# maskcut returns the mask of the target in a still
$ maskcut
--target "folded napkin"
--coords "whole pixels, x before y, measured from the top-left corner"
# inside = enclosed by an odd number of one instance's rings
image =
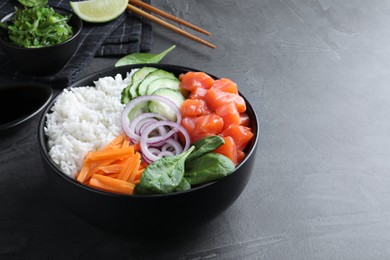
[[[90,62],[94,56],[103,57],[108,56],[120,58],[130,53],[143,52],[149,52],[151,48],[152,38],[152,26],[150,22],[127,11],[114,20],[106,23],[96,24],[84,22],[79,48],[64,68],[59,72],[53,75],[35,76],[24,74],[15,66],[10,63],[4,52],[0,48],[0,74],[5,74],[14,79],[19,79],[27,81],[31,83],[43,83],[51,86],[54,88],[63,88],[74,82],[77,78],[78,73],[82,71]],[[0,3],[0,15],[1,17],[10,12],[14,11],[15,1],[6,0],[5,3]],[[60,1],[48,0],[49,5],[61,7],[70,10],[69,0]],[[151,0],[145,0],[143,1],[150,4]]]

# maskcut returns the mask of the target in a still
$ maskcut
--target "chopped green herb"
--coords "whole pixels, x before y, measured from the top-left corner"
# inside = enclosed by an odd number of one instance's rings
[[[42,4],[42,1],[23,1],[23,4],[31,4],[31,7],[26,5],[21,8],[15,7],[15,13],[10,23],[2,23],[1,27],[8,30],[8,37],[10,41],[18,46],[28,48],[34,48],[45,47],[55,45],[65,41],[73,35],[73,29],[68,23],[71,16],[65,16],[58,13],[51,7]]]

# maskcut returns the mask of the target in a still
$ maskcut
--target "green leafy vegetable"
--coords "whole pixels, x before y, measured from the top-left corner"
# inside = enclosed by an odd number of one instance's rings
[[[175,48],[175,44],[163,52],[158,54],[146,53],[135,53],[127,55],[120,59],[116,62],[115,67],[134,64],[149,63],[156,63],[160,62],[163,57],[164,57],[171,51]]]
[[[48,0],[18,0],[21,4],[28,7],[39,6],[43,6],[47,4],[48,2]]]
[[[191,185],[190,184],[187,180],[186,178],[185,179],[184,177],[178,186],[175,190],[175,192],[188,190],[191,189]]]
[[[202,184],[216,180],[226,176],[233,172],[235,170],[235,166],[231,160],[227,157],[223,155],[218,153],[210,152],[196,159],[186,162],[185,167],[185,173],[184,178],[192,185],[197,185]]]
[[[15,7],[15,13],[10,24],[2,23],[1,27],[8,30],[8,37],[10,41],[18,46],[28,48],[34,48],[45,47],[55,45],[65,41],[73,35],[73,29],[68,23],[71,16],[64,16],[58,13],[52,7],[41,5],[46,1],[40,0],[22,0],[22,4],[34,5],[31,7],[25,6],[21,9]]]
[[[184,174],[185,166],[185,161],[187,157],[196,147],[193,146],[185,152],[181,154],[176,156],[172,156],[164,157],[155,161],[148,166],[143,173],[140,180],[141,189],[143,192],[156,193],[169,193],[175,191],[179,187],[182,182]]]
[[[216,135],[214,136],[210,136],[203,138],[199,140],[192,144],[195,146],[195,147],[194,151],[187,157],[186,162],[196,159],[204,155],[205,154],[210,152],[216,149],[223,144],[224,144],[224,139],[220,136]]]

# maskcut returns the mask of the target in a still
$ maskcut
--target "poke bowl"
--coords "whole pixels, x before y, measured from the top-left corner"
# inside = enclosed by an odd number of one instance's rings
[[[187,117],[194,118],[198,116],[183,114],[183,105],[177,110],[164,103],[152,94],[141,95],[136,91],[125,98],[125,93],[131,93],[130,87],[137,81],[136,76],[149,69],[148,73],[143,73],[140,85],[154,71],[162,71],[175,76],[180,86],[187,82],[196,82],[184,76],[192,74],[202,74],[215,82],[220,79],[226,80],[196,69],[166,64],[138,64],[106,69],[90,75],[74,83],[56,96],[47,106],[41,116],[38,128],[39,148],[47,176],[54,191],[70,210],[89,223],[103,229],[124,234],[166,234],[198,227],[210,221],[230,207],[244,190],[251,176],[257,147],[259,126],[256,112],[246,98],[237,92],[246,105],[244,113],[239,114],[245,130],[250,130],[250,136],[243,145],[234,146],[234,159],[224,152],[217,153],[228,141],[236,139],[227,135],[228,127],[224,128],[225,134],[208,134],[196,137],[197,129],[190,129],[183,123]],[[132,153],[131,158],[138,156],[134,163],[125,164],[120,163],[129,159],[121,157],[119,163],[109,167],[108,163],[118,159],[108,159],[108,154],[119,156],[119,149],[130,149]],[[156,114],[149,111],[156,100],[160,102],[158,108],[164,116],[141,126],[131,127],[132,123],[147,122],[148,115]],[[121,181],[105,182],[107,176],[128,181],[118,189],[110,188],[108,184]],[[195,100],[200,93],[190,89],[178,89],[186,97],[182,103],[189,99]],[[157,145],[168,141],[174,144],[159,154],[155,152]],[[175,123],[179,125],[159,131],[158,125],[163,121],[167,127]],[[94,109],[99,109],[106,106],[102,116],[96,115]],[[106,96],[107,88],[116,85],[117,89]],[[110,114],[115,106],[118,109],[113,120]],[[204,140],[217,140],[217,144],[222,138],[223,142],[216,145]],[[107,132],[95,130],[105,125]],[[78,157],[72,168],[68,162]],[[74,155],[84,149],[81,158]],[[176,118],[168,120],[173,110]],[[84,103],[94,103],[87,108],[83,107]],[[145,140],[156,140],[145,146]],[[91,143],[84,146],[79,144],[84,141]],[[75,140],[75,136],[81,136],[82,141]],[[100,168],[92,166],[98,161],[103,164],[97,164]],[[130,107],[137,112],[131,115]],[[117,164],[121,164],[116,174],[114,168],[118,168]],[[79,99],[80,103],[72,103],[75,99]],[[92,122],[92,127],[88,126],[86,121]],[[151,136],[151,128],[157,136]],[[68,138],[69,133],[78,133]],[[181,148],[177,148],[176,143],[182,144]],[[210,131],[217,129],[213,124]],[[130,175],[126,169],[133,169]],[[189,164],[196,169],[191,170]],[[73,96],[65,99],[66,95]],[[176,135],[168,134],[173,131]],[[151,82],[158,81],[158,77]],[[115,121],[116,127],[111,125]],[[76,129],[81,125],[83,129]],[[213,164],[216,160],[218,165]]]

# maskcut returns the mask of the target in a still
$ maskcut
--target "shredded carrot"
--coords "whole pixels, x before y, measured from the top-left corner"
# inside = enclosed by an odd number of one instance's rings
[[[139,169],[135,175],[134,176],[134,181],[136,181],[140,180],[140,178],[142,174],[145,169],[144,167],[143,169]]]
[[[122,134],[118,136],[109,143],[109,144],[104,147],[104,149],[108,149],[116,147],[119,145],[121,145],[125,139],[128,139],[126,135],[124,134]]]
[[[130,140],[129,139],[125,139],[122,145],[122,148],[125,148],[130,146]],[[134,150],[134,147],[133,148]]]
[[[131,180],[131,177],[137,172],[141,161],[141,157],[139,153],[136,153],[135,155],[128,158],[128,163],[126,163],[126,167],[122,168],[118,178],[125,181],[131,181],[135,179],[134,178]]]
[[[113,173],[118,173],[122,170],[123,166],[122,164],[110,164],[112,165],[102,166],[97,167],[106,174]]]
[[[76,180],[87,185],[102,190],[122,194],[132,194],[134,189],[135,185],[139,183],[140,177],[148,164],[142,160],[142,158],[139,152],[140,148],[139,144],[132,144],[129,138],[124,133],[115,138],[103,148],[97,151],[88,152],[85,158],[80,172],[76,173]]]
[[[94,174],[91,179],[89,183],[90,186],[107,191],[122,194],[127,194],[131,195],[133,192],[135,185],[135,184],[124,181],[106,176],[97,174]]]
[[[113,149],[104,149],[94,152],[90,152],[85,159],[95,161],[99,160],[103,160],[111,158],[114,159],[119,159],[123,158],[123,156],[131,154],[132,156],[134,153],[134,148],[130,146],[130,147],[125,148]]]
[[[85,161],[83,166],[81,170],[78,174],[77,179],[80,182],[84,182],[84,181],[87,177],[92,165],[92,162],[88,161]]]

